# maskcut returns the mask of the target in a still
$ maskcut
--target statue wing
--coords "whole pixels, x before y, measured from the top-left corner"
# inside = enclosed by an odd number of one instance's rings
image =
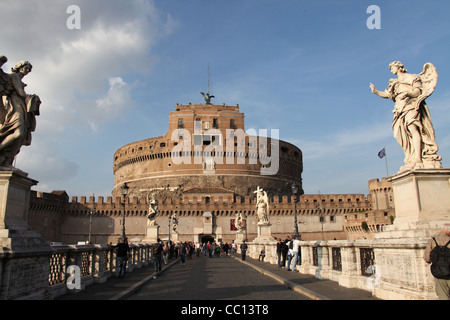
[[[418,108],[422,102],[434,92],[437,82],[438,78],[438,74],[436,69],[434,65],[431,63],[426,63],[423,68],[423,71],[418,75],[421,79],[422,83],[422,93],[418,98]]]
[[[9,76],[0,68],[0,125],[3,125],[6,117],[7,111],[3,103],[1,96],[8,96],[12,93],[13,89],[13,87]]]
[[[269,201],[268,196],[266,191],[264,191],[264,201],[266,204],[267,213],[269,213]]]

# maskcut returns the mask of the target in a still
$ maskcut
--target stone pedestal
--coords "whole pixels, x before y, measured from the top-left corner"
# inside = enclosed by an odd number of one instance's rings
[[[273,238],[271,235],[271,224],[258,224],[257,227],[257,237],[255,240],[261,241],[264,240],[273,240]]]
[[[152,226],[147,226],[146,231],[146,236],[143,240],[144,243],[156,243],[159,237],[159,230],[160,226],[158,225],[154,225]]]
[[[30,188],[38,182],[35,180],[28,178],[28,174],[16,169],[14,170],[0,171],[0,246],[9,249],[28,247],[44,246],[50,243],[44,240],[38,232],[31,230],[28,224],[28,218],[30,194]]]
[[[30,188],[37,184],[36,180],[28,178],[28,174],[17,169],[0,171],[0,255],[7,257],[1,262],[0,273],[0,300],[27,299],[52,299],[48,289],[49,261],[52,251],[48,241],[42,238],[38,232],[31,230],[28,224],[28,218],[30,194]]]
[[[374,294],[383,299],[434,299],[434,281],[428,266],[422,258],[425,247],[430,238],[440,232],[443,224],[450,221],[450,169],[416,169],[402,172],[388,178],[392,183],[396,216],[393,225],[387,226],[383,232],[375,234],[375,243],[378,247],[374,251],[377,270],[381,272],[381,285],[374,288]]]
[[[237,232],[236,235],[236,241],[239,241],[237,242],[242,243],[245,239],[245,233],[243,232]]]
[[[172,232],[170,236],[171,241],[175,243],[179,242],[179,236],[178,232]]]
[[[386,227],[385,231],[376,235],[377,238],[428,238],[439,232],[443,223],[450,222],[450,169],[417,169],[403,172],[387,178],[392,182],[396,217],[393,225]]]

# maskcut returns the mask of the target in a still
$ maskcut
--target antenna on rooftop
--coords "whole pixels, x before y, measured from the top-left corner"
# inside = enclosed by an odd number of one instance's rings
[[[210,105],[211,103],[211,98],[216,98],[212,95],[210,95],[210,67],[208,62],[208,88],[207,93],[205,93],[201,92],[201,93],[203,96],[207,105]]]
[[[208,89],[207,93],[210,94],[210,65],[208,62]]]

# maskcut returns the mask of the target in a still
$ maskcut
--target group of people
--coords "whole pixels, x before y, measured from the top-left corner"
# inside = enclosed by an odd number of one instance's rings
[[[278,260],[277,263],[278,267],[285,268],[287,263],[287,271],[297,271],[296,266],[301,263],[300,236],[288,237],[283,241],[279,237],[277,240],[277,256]],[[248,248],[248,246],[244,240],[240,246],[242,259],[245,260]],[[260,252],[258,259],[260,261],[264,261],[266,254],[265,246],[263,246]]]
[[[298,236],[292,237],[288,236],[283,242],[279,237],[277,243],[277,256],[278,260],[277,263],[278,267],[282,268],[286,268],[286,261],[287,263],[287,271],[297,271],[296,266],[301,263],[300,237]]]
[[[168,241],[164,242],[159,239],[153,247],[153,255],[156,274],[161,271],[162,263],[167,264],[170,257],[180,258],[182,266],[186,264],[186,258],[191,260],[193,256],[199,257],[202,255],[209,258],[218,257],[222,255],[228,256],[229,252],[236,252],[236,247],[234,243],[229,244],[228,242],[222,243],[211,242],[197,243],[187,241],[174,243],[171,240],[170,244]]]
[[[200,245],[199,250],[203,253],[204,257],[208,257],[210,258],[217,257],[217,258],[223,255],[228,256],[229,251],[233,252],[236,252],[236,247],[233,241],[230,245],[228,242],[222,243],[223,242],[218,243],[214,242],[204,242],[204,243]]]

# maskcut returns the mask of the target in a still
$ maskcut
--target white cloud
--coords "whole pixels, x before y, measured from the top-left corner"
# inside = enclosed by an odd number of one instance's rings
[[[134,104],[131,91],[133,87],[125,78],[134,72],[149,73],[156,58],[151,51],[155,43],[172,33],[177,24],[170,16],[162,16],[155,6],[153,1],[135,0],[124,1],[114,0],[78,0],[75,4],[81,8],[81,30],[68,30],[66,22],[70,15],[65,10],[74,2],[49,0],[31,1],[3,0],[0,15],[2,55],[8,56],[9,62],[2,67],[5,72],[9,72],[9,68],[20,60],[29,60],[33,65],[33,71],[22,80],[27,84],[26,93],[39,95],[42,101],[41,113],[37,120],[37,126],[31,147],[23,147],[17,158],[17,167],[43,181],[43,185],[50,187],[53,181],[69,179],[79,174],[78,167],[89,166],[89,159],[84,163],[74,162],[70,154],[62,154],[63,150],[77,153],[71,146],[80,145],[79,140],[90,129],[94,134],[100,132],[105,125],[120,120]]]

